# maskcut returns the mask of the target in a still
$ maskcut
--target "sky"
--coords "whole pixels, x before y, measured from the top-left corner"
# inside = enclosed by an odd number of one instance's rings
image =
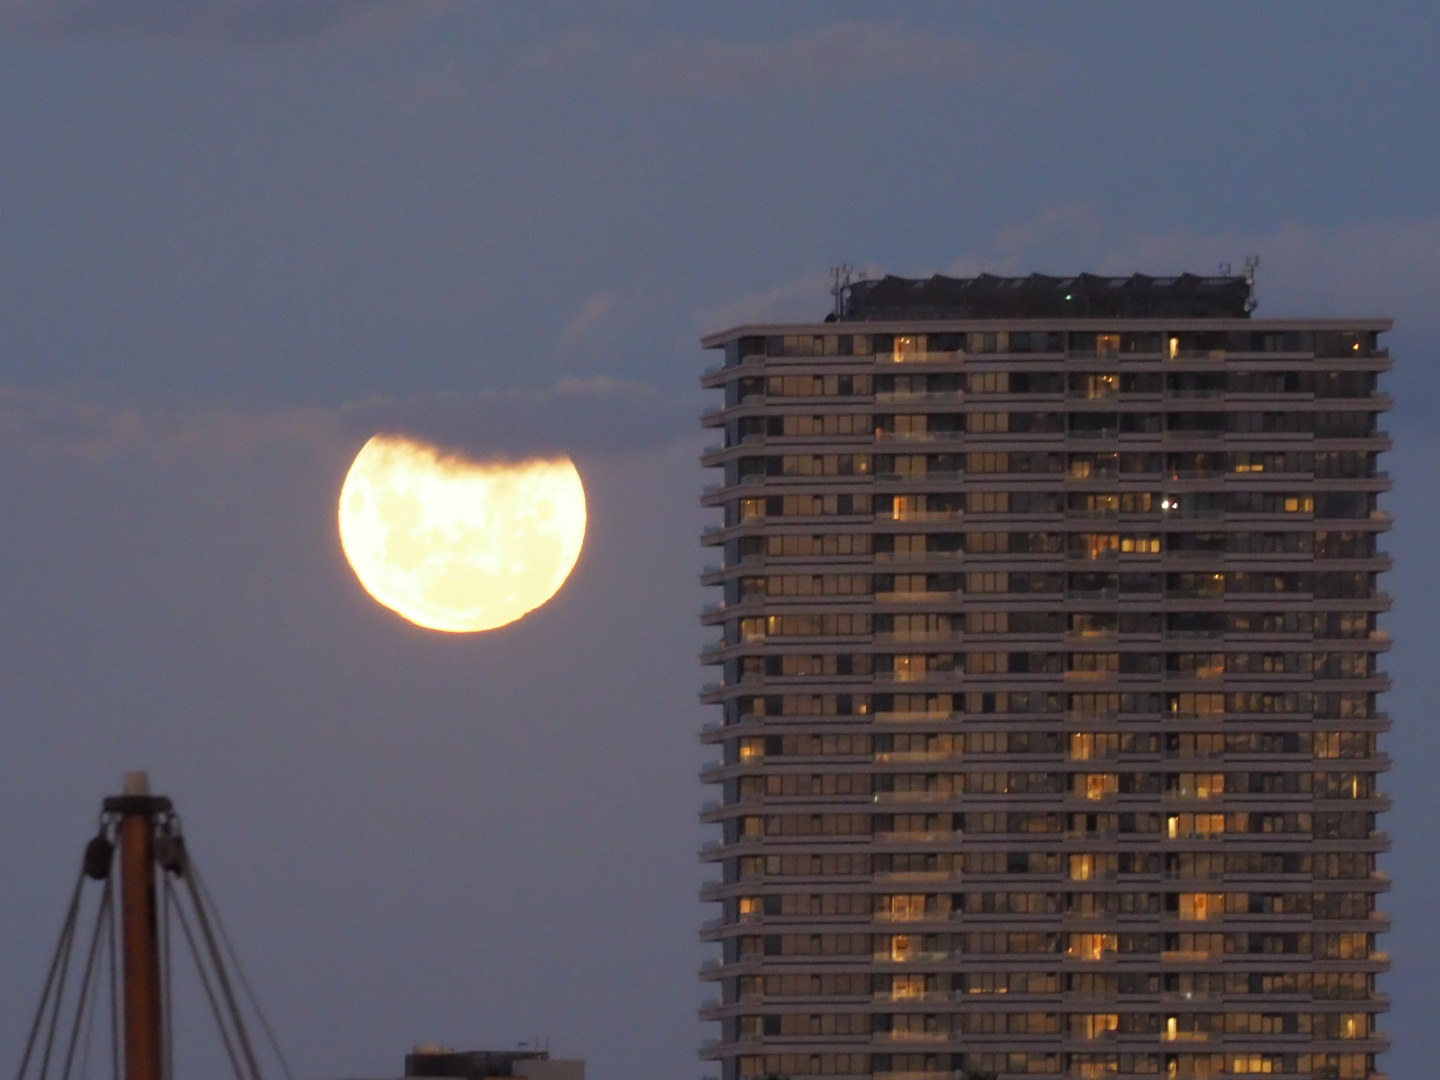
[[[1261,316],[1393,315],[1392,555],[1390,831],[1391,1076],[1421,1076],[1440,1054],[1440,933],[1429,898],[1440,890],[1436,727],[1440,566],[1426,554],[1440,519],[1440,380],[1428,365],[1440,341],[1440,13],[1432,3],[865,3],[671,4],[621,0],[0,0],[0,821],[0,1064],[15,1057],[98,800],[136,767],[177,800],[195,854],[299,1076],[392,1076],[414,1042],[499,1047],[545,1035],[556,1054],[586,1057],[592,1080],[698,1077],[699,923],[701,764],[699,531],[701,334],[753,319],[817,319],[828,310],[828,268],[844,261],[875,274],[1208,272],[1258,254]],[[420,631],[367,599],[342,559],[334,500],[351,457],[376,430],[401,430],[483,454],[571,453],[589,491],[591,527],[576,573],[553,601],[512,627],[471,637]],[[180,1052],[202,1074],[215,1049],[198,1034]]]

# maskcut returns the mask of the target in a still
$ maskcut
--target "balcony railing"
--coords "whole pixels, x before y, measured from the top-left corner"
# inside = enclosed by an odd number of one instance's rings
[[[959,390],[934,392],[918,391],[913,392],[903,391],[879,392],[874,395],[875,403],[894,403],[899,404],[937,402],[962,402],[965,398],[964,392]]]
[[[962,431],[927,431],[923,432],[877,432],[874,439],[878,443],[915,443],[938,442],[959,442],[965,439],[966,433]]]

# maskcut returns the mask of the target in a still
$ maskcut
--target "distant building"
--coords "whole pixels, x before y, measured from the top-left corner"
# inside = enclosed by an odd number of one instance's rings
[[[1386,319],[1255,319],[1245,277],[981,278],[866,281],[844,289],[824,322],[737,326],[704,339],[725,358],[702,381],[724,398],[703,420],[722,437],[702,459],[723,474],[703,498],[724,517],[703,539],[722,556],[703,578],[723,593],[702,619],[719,635],[703,656],[721,675],[703,694],[721,713],[703,736],[721,755],[703,774],[721,796],[703,814],[720,834],[703,852],[718,872],[702,893],[720,909],[703,933],[720,951],[703,973],[718,991],[702,1015],[720,1028],[705,1053],[729,1080],[811,1076],[937,1080],[972,1068],[1009,1077],[1200,1079],[1256,1072],[1304,1080],[1374,1080],[1386,1000],[1374,982],[1389,964],[1376,945],[1384,890],[1380,734],[1385,595],[1381,455]]]
[[[577,1059],[554,1059],[545,1051],[515,1050],[491,1051],[459,1051],[443,1046],[418,1046],[404,1058],[404,1080],[420,1080],[424,1078],[445,1078],[449,1080],[509,1080],[514,1077],[529,1080],[584,1080],[584,1061]]]

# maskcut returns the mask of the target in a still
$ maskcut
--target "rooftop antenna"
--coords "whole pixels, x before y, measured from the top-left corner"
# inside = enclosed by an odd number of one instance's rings
[[[1233,264],[1229,262],[1221,262],[1218,267],[1218,276],[1223,277],[1229,277],[1233,276]]]
[[[1245,306],[1246,314],[1253,312],[1258,305],[1255,288],[1256,280],[1256,271],[1260,263],[1260,257],[1256,255],[1246,256],[1244,260],[1245,274],[1245,279],[1248,289],[1248,294]]]
[[[830,273],[832,280],[831,292],[833,300],[833,313],[836,319],[842,318],[844,314],[844,297],[852,282],[854,267],[846,262],[830,268]]]

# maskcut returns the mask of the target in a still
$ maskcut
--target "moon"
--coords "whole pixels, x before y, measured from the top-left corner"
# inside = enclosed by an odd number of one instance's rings
[[[483,631],[507,625],[547,602],[565,582],[581,553],[587,522],[585,492],[578,472],[570,458],[525,461],[517,464],[471,461],[401,437],[376,434],[358,453],[339,492],[339,533],[343,551],[363,587],[377,601],[420,627],[455,633]]]

